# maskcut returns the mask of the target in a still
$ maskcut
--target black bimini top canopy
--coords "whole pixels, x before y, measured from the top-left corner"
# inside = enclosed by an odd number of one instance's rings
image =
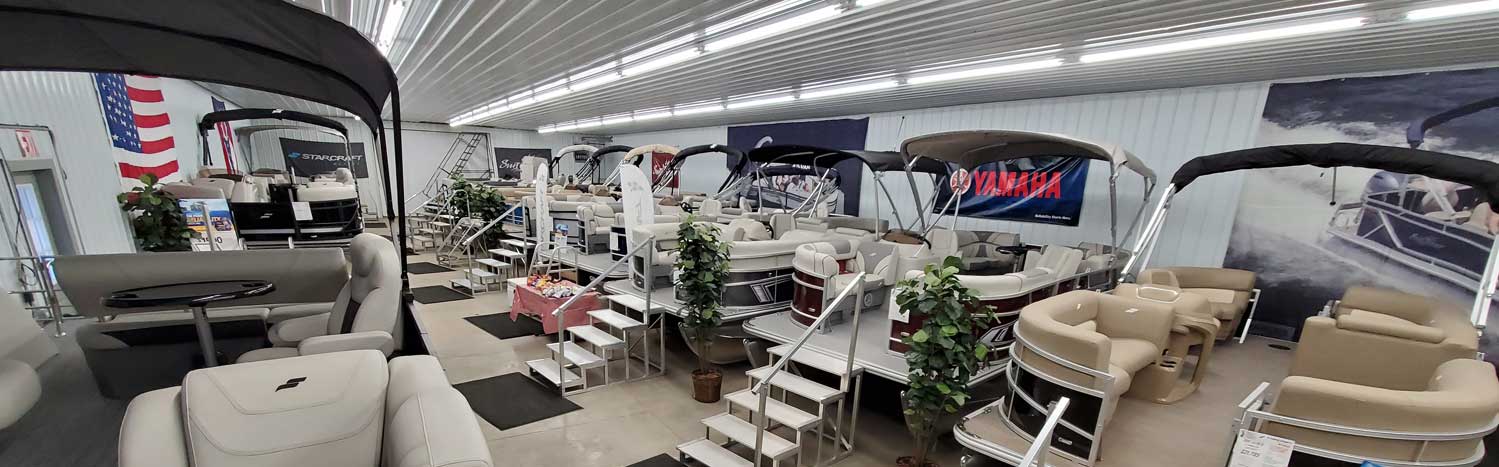
[[[792,165],[771,165],[763,167],[759,170],[751,172],[748,177],[752,179],[760,179],[781,176],[809,176],[818,177],[825,176],[829,177],[833,180],[839,180],[841,176],[839,172],[835,169],[827,168],[817,168]]]
[[[609,145],[598,149],[589,154],[586,164],[598,164],[604,155],[617,152],[629,152],[634,149],[630,146],[622,145]]]
[[[1325,168],[1347,166],[1371,168],[1400,173],[1419,175],[1468,185],[1484,195],[1491,204],[1499,200],[1499,164],[1472,158],[1416,149],[1349,143],[1331,143],[1273,146],[1247,149],[1197,157],[1187,162],[1173,175],[1171,182],[1179,192],[1201,176],[1238,170],[1309,165]]]
[[[296,97],[344,109],[360,117],[374,132],[380,125],[382,108],[394,89],[396,79],[382,53],[356,30],[334,19],[279,0],[156,0],[145,2],[125,2],[113,0],[0,0],[0,43],[7,44],[7,52],[0,55],[0,69],[130,73],[156,75],[232,85]]]
[[[342,123],[325,117],[301,112],[277,109],[236,109],[212,112],[204,115],[199,122],[198,127],[200,133],[213,128],[216,123],[261,119],[275,119],[300,122],[333,130],[347,138],[348,133],[347,129]]]
[[[1072,157],[1106,161],[1117,167],[1125,167],[1153,183],[1156,175],[1135,156],[1117,145],[1096,143],[1057,134],[1009,130],[974,130],[938,133],[910,138],[901,144],[901,153],[907,159],[933,159],[956,164],[965,169],[972,170],[977,167],[989,163],[1034,157]]]
[[[683,161],[689,157],[702,154],[713,153],[721,153],[727,155],[730,159],[737,158],[743,160],[743,152],[729,146],[717,144],[693,146],[682,149],[670,160],[666,166],[668,170],[679,166]]]
[[[769,145],[750,150],[747,156],[747,160],[763,163],[776,163],[828,168],[848,159],[858,160],[875,172],[902,171],[906,169],[906,161],[897,152],[853,150],[841,150],[801,145]],[[909,169],[914,172],[941,174],[947,174],[947,168],[943,162],[927,159],[918,162]]]

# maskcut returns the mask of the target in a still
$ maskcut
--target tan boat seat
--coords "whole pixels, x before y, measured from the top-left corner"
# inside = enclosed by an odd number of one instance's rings
[[[1171,286],[1151,284],[1145,285],[1125,283],[1117,286],[1111,293],[1117,296],[1163,304],[1172,307],[1175,314],[1168,345],[1162,358],[1167,364],[1152,369],[1150,374],[1138,378],[1142,383],[1136,384],[1134,392],[1143,398],[1160,403],[1172,403],[1180,400],[1195,391],[1206,375],[1219,327],[1218,321],[1212,314],[1208,300],[1200,295],[1186,292]],[[1180,373],[1185,370],[1185,363],[1194,347],[1199,349],[1196,363],[1190,380],[1181,380]],[[1172,274],[1168,271],[1160,271],[1156,274]]]
[[[1220,321],[1218,340],[1224,340],[1231,336],[1238,327],[1248,309],[1255,285],[1256,275],[1251,271],[1222,268],[1190,267],[1168,267],[1142,270],[1140,284],[1156,284],[1177,287],[1183,291],[1203,296],[1210,302],[1214,317]],[[1160,271],[1170,272],[1170,275],[1161,274]]]

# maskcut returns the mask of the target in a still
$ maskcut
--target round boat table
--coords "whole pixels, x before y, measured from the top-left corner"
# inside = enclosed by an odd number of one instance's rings
[[[218,365],[212,336],[206,313],[207,304],[263,295],[276,289],[272,282],[260,280],[221,280],[158,285],[117,291],[102,299],[103,306],[117,308],[129,308],[175,306],[186,306],[191,308],[197,333],[204,356],[205,364],[210,367]]]

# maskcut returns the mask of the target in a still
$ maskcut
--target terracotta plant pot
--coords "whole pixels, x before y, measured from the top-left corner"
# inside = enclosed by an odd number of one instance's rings
[[[897,467],[916,467],[913,463],[913,456],[902,456],[897,459],[896,463]],[[940,467],[939,464],[927,460],[921,467]]]
[[[721,397],[722,378],[722,374],[718,369],[699,370],[692,371],[692,377],[694,389],[694,399],[699,402],[706,403],[718,403]]]

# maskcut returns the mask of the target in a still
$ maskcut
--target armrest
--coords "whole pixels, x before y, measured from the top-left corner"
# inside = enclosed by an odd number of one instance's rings
[[[388,357],[394,350],[394,340],[392,335],[383,331],[367,331],[352,333],[311,337],[302,341],[298,347],[299,355],[308,355],[343,351],[372,349],[379,350]]]
[[[291,319],[277,323],[271,327],[268,336],[275,346],[286,347],[294,346],[306,339],[327,334],[329,314],[321,314]]]
[[[1470,399],[1440,392],[1394,390],[1308,377],[1290,376],[1283,381],[1271,411],[1277,414],[1307,420],[1364,428],[1398,431],[1458,431],[1465,428],[1479,428],[1493,420],[1493,413],[1464,402]]]
[[[334,305],[333,301],[323,303],[314,303],[300,304],[272,307],[269,312],[267,319],[272,325],[279,322],[297,318],[329,313]]]
[[[121,426],[118,444],[118,467],[189,467],[179,402],[180,387],[172,387],[144,393],[132,399],[128,406]]]

